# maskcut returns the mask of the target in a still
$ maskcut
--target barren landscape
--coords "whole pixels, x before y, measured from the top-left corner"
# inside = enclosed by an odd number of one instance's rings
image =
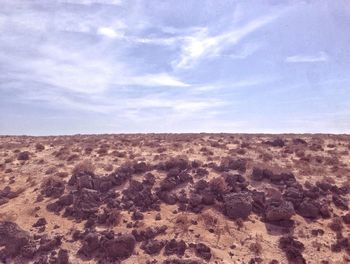
[[[259,135],[237,134],[122,134],[118,135],[85,135],[40,137],[18,136],[0,136],[0,262],[7,263],[154,263],[175,264],[218,263],[350,263],[350,217],[348,201],[350,197],[350,135]]]

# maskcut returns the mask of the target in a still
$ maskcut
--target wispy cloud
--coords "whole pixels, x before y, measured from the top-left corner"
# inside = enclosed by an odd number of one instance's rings
[[[100,35],[106,36],[106,37],[114,39],[115,38],[122,37],[123,35],[117,32],[117,31],[110,27],[100,27],[99,29],[98,27],[97,33]]]
[[[223,49],[229,45],[234,45],[238,43],[245,37],[255,31],[268,24],[272,22],[278,18],[280,14],[271,15],[260,17],[249,22],[239,28],[234,29],[215,36],[210,36],[209,29],[205,28],[198,29],[196,33],[190,36],[184,37],[184,43],[181,49],[181,53],[179,59],[173,61],[173,66],[177,68],[189,68],[195,65],[197,61],[205,57],[211,57],[219,54]]]
[[[125,85],[129,85],[148,86],[160,86],[179,87],[186,87],[191,86],[188,84],[183,82],[175,77],[170,75],[166,73],[158,73],[156,74],[150,74],[138,76],[136,76],[125,79]]]
[[[291,63],[307,63],[320,62],[324,62],[328,61],[329,57],[325,52],[320,52],[319,54],[313,55],[298,55],[290,56],[286,58],[286,62]]]
[[[277,78],[268,77],[264,76],[254,76],[256,77],[251,77],[246,79],[242,79],[240,80],[222,83],[217,83],[201,85],[192,85],[194,90],[202,92],[206,92],[214,90],[225,89],[229,89],[244,88],[262,85],[266,84],[271,83],[277,80]]]
[[[122,0],[58,0],[58,2],[63,3],[67,3],[83,5],[104,4],[102,5],[120,5],[122,4]]]

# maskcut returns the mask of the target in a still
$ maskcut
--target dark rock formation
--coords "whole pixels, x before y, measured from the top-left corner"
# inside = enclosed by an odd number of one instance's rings
[[[224,196],[224,201],[225,213],[229,218],[234,219],[239,219],[237,218],[245,219],[248,217],[252,210],[252,200],[249,194],[245,193],[233,193]]]

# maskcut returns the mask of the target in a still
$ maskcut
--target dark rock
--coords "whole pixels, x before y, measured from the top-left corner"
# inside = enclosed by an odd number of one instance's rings
[[[331,222],[330,221],[329,226],[331,229],[332,230],[336,232],[338,232],[342,230],[343,229],[343,225],[340,217],[335,217],[337,218],[333,218]]]
[[[170,159],[165,163],[165,170],[169,171],[170,169],[177,168],[180,170],[184,170],[190,168],[190,164],[187,159],[179,157],[175,157]]]
[[[336,207],[337,207],[343,210],[347,210],[349,209],[348,205],[348,201],[344,198],[338,195],[332,195],[332,200]]]
[[[152,186],[155,184],[155,176],[151,173],[147,173],[144,178],[143,183],[143,184],[147,185]]]
[[[166,255],[166,256],[175,254],[180,257],[183,256],[185,251],[187,247],[186,243],[183,240],[177,241],[175,239],[171,239],[173,240],[168,241],[165,246],[164,251],[164,255]]]
[[[60,179],[50,178],[46,180],[42,187],[41,194],[47,197],[59,198],[64,192],[65,188],[65,182]]]
[[[350,247],[350,240],[349,238],[339,237],[341,238],[337,238],[336,243],[332,244],[331,246],[331,250],[334,252],[339,252],[343,249],[349,251]]]
[[[263,259],[259,257],[253,257],[255,258],[251,258],[248,263],[249,264],[259,264],[263,263]]]
[[[78,190],[81,189],[85,188],[90,189],[94,189],[94,183],[92,175],[88,174],[79,174],[77,177],[77,181],[76,186]]]
[[[344,223],[349,224],[350,224],[350,213],[348,213],[344,215],[343,214],[342,218],[344,222]]]
[[[153,255],[158,255],[163,247],[164,247],[165,243],[162,241],[155,240],[151,239],[153,240],[144,241],[141,245],[140,248],[144,250],[146,254]]]
[[[57,260],[56,264],[68,264],[69,262],[69,258],[68,251],[64,249],[60,249],[58,253]]]
[[[241,192],[245,190],[248,185],[246,182],[245,178],[242,175],[238,174],[231,174],[227,173],[223,176],[225,177],[225,181],[230,188],[232,192]]]
[[[264,143],[273,147],[284,147],[285,145],[284,141],[280,138],[277,138],[271,141],[268,141],[264,142]]]
[[[212,192],[208,191],[203,191],[202,194],[202,203],[205,205],[213,205],[215,202],[215,196]]]
[[[310,199],[305,199],[299,206],[297,210],[298,214],[306,218],[311,218],[313,219],[319,217],[320,213],[319,207],[321,206],[315,201],[309,200]]]
[[[211,250],[209,247],[202,243],[198,243],[198,244],[193,245],[195,249],[196,255],[196,256],[201,258],[207,261],[209,261],[211,258],[212,257]]]
[[[313,229],[312,231],[311,229],[311,234],[314,236],[322,236],[324,234],[324,230],[320,229]]]
[[[59,205],[64,206],[71,206],[69,205],[73,204],[73,195],[71,194],[66,194],[68,195],[63,195],[59,198],[57,202],[58,202]]]
[[[20,256],[20,255],[31,258],[35,253],[35,245],[32,239],[28,233],[21,229],[20,229],[18,225],[12,222],[4,221],[6,222],[0,222],[0,247],[4,247],[1,253],[8,257]]]
[[[137,242],[153,239],[157,236],[161,234],[165,234],[166,230],[167,230],[167,226],[163,225],[164,226],[159,226],[152,228],[153,227],[148,227],[144,230],[135,230],[137,229],[132,230],[132,234],[133,234]]]
[[[90,258],[99,250],[100,246],[100,242],[98,234],[94,233],[89,233],[84,239],[82,243],[82,247],[79,249],[78,253],[79,255],[83,255],[86,257]]]
[[[30,243],[26,245],[24,245],[21,249],[21,256],[23,256],[25,258],[29,259],[33,259],[37,251],[36,246],[34,243]]]
[[[159,207],[159,196],[154,195],[151,190],[152,186],[148,185],[145,185],[140,182],[133,180],[131,180],[129,186],[126,190],[123,191],[123,195],[122,200],[125,204],[132,202],[133,205],[142,211],[153,210],[157,210]]]
[[[155,220],[158,221],[162,219],[161,216],[160,212],[159,214],[158,212],[155,217]]]
[[[224,201],[225,213],[229,218],[234,219],[239,219],[237,218],[245,219],[248,217],[252,210],[252,200],[249,194],[245,193],[233,193],[224,196]]]
[[[246,170],[246,161],[242,159],[234,159],[230,157],[226,157],[222,159],[220,164],[218,168],[216,168],[220,171],[226,171],[233,170],[237,170],[241,172],[245,172]]]
[[[279,240],[279,248],[283,250],[285,253],[287,258],[290,263],[301,264],[306,264],[306,262],[302,254],[302,251],[303,253],[305,247],[304,247],[303,243],[300,242],[296,240],[292,237],[291,236],[287,236],[285,237],[281,237]]]
[[[9,199],[4,197],[0,197],[0,206],[9,202]]]
[[[307,142],[304,140],[300,138],[294,138],[296,139],[292,139],[294,140],[292,141],[294,145],[307,145]]]
[[[132,219],[136,221],[137,220],[143,220],[144,217],[142,213],[138,211],[134,211],[136,212],[133,212]]]
[[[316,186],[311,186],[308,190],[304,190],[304,196],[312,199],[316,199],[320,197],[320,189]]]
[[[298,208],[302,201],[303,201],[304,195],[303,190],[299,188],[293,187],[288,187],[283,194],[283,196],[285,200],[290,202],[293,204],[294,208]]]
[[[197,213],[198,213],[203,209],[202,200],[202,196],[198,194],[194,193],[192,193],[189,200],[189,209],[194,212]]]
[[[287,201],[270,201],[268,205],[265,212],[265,216],[267,221],[272,221],[289,220],[295,213],[294,208],[292,203]]]
[[[321,201],[320,204],[320,213],[323,218],[329,218],[331,217],[331,213],[328,205],[326,201]]]
[[[319,182],[321,181],[317,181],[316,184],[316,186],[322,190],[322,191],[326,192],[331,191],[329,190],[333,187],[332,186],[330,183],[323,181]]]
[[[120,214],[119,210],[115,209],[108,209],[104,208],[103,213],[99,214],[97,218],[98,225],[99,224],[104,225],[112,227],[118,225],[120,220]]]
[[[258,168],[254,167],[256,168],[253,168],[252,174],[251,178],[252,176],[252,180],[256,181],[260,181],[263,180],[264,176],[263,169]]]
[[[59,201],[55,201],[55,202],[47,204],[46,207],[46,208],[48,211],[57,213],[60,212],[63,208],[64,207],[57,202]]]
[[[195,175],[197,178],[201,178],[209,174],[208,170],[203,168],[197,168],[195,174]]]
[[[83,189],[79,191],[76,198],[74,199],[73,208],[73,215],[77,218],[87,219],[90,215],[96,213],[101,202],[99,192],[94,190],[83,188]]]
[[[163,264],[199,264],[201,263],[196,260],[186,259],[187,260],[179,259],[167,259],[163,261]]]
[[[138,174],[139,173],[144,173],[149,170],[149,166],[144,162],[138,162],[133,165],[134,171],[134,172]]]
[[[122,235],[113,239],[107,240],[101,242],[101,247],[104,249],[106,256],[112,259],[123,259],[127,258],[131,256],[134,250],[136,242],[134,236],[130,235]]]
[[[252,211],[257,214],[260,215],[261,215],[265,212],[266,200],[265,193],[263,192],[259,192],[255,190],[253,190],[251,194],[253,202],[252,203]]]
[[[209,187],[209,183],[205,180],[202,179],[198,181],[195,184],[195,190],[196,192],[200,192],[204,190]]]
[[[35,227],[39,227],[44,226],[48,223],[47,222],[45,218],[39,218],[36,223],[35,223],[31,226]]]
[[[171,205],[172,205],[176,204],[177,200],[176,194],[175,194],[171,192],[163,191],[161,191],[157,193],[158,196],[160,200],[161,200],[165,203]]]
[[[60,246],[61,244],[61,237],[57,237],[59,236],[52,238],[52,239],[44,237],[40,240],[40,245],[38,249],[38,251],[42,252],[46,252],[51,251],[56,248]]]
[[[12,191],[10,186],[6,186],[1,192],[0,190],[0,200],[1,198],[6,199],[12,199],[17,197],[18,195],[18,193]]]
[[[30,156],[29,157],[29,153],[28,151],[25,151],[18,153],[17,158],[19,160],[24,160],[22,161],[29,160]]]

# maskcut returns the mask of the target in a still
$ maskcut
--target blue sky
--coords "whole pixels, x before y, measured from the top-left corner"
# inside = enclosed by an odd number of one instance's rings
[[[41,135],[87,133],[170,132],[262,132],[272,133],[295,132],[350,133],[350,2],[346,0],[285,1],[269,0],[256,1],[190,0],[182,1],[134,0],[34,0],[30,1],[1,0],[0,16],[0,133]]]

